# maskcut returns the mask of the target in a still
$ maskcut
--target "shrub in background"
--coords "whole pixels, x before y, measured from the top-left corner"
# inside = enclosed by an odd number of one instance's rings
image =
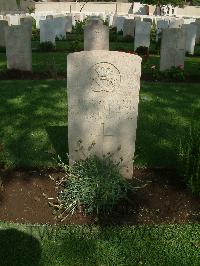
[[[73,25],[72,32],[72,33],[79,34],[83,34],[85,25],[87,24],[88,20],[87,18],[82,21],[76,21],[76,25],[74,27]]]
[[[193,193],[197,195],[200,195],[200,125],[194,124],[190,126],[189,130],[187,130],[185,135],[180,141],[180,143],[178,151],[178,171],[181,176],[183,176],[184,180],[189,188],[192,192]]]
[[[104,213],[109,213],[113,208],[119,201],[121,199],[127,198],[128,192],[136,189],[136,187],[131,186],[121,175],[119,171],[119,166],[113,163],[109,157],[105,157],[104,159],[100,159],[96,157],[90,157],[83,161],[75,162],[71,167],[62,163],[58,165],[63,168],[65,173],[61,180],[53,180],[57,182],[56,183],[58,191],[58,205],[53,205],[58,207],[58,209],[61,213],[69,214],[73,214],[76,210],[80,210],[87,214],[92,214],[99,215]],[[57,217],[64,220],[63,214],[62,214]]]
[[[36,22],[34,19],[32,22],[32,40],[36,41],[37,39],[39,42],[40,38],[40,33],[39,29],[36,28]]]
[[[82,50],[83,50],[83,43],[82,42],[78,40],[73,40],[75,41],[70,42],[70,48],[69,48],[71,52],[78,52]]]
[[[164,79],[171,81],[183,81],[185,80],[185,76],[183,66],[179,65],[181,66],[176,67],[172,67],[171,69],[160,72],[161,73],[161,77],[163,76]]]

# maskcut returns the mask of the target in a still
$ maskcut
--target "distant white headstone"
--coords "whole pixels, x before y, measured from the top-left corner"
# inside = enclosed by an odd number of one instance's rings
[[[72,15],[67,15],[66,18],[66,32],[70,33],[72,30]]]
[[[12,69],[24,71],[31,71],[32,69],[32,59],[31,40],[31,36],[28,27],[21,25],[19,26],[12,26],[8,27],[5,29],[6,49],[7,63],[7,67],[8,69]]]
[[[62,16],[63,17],[55,17],[53,20],[54,24],[55,34],[58,39],[66,39],[66,17]]]
[[[150,39],[151,27],[151,23],[149,22],[140,21],[136,21],[135,28],[134,48],[134,50],[141,46],[149,48],[150,44]]]
[[[185,30],[186,36],[186,52],[187,52],[192,55],[194,54],[195,43],[197,30],[197,25],[194,23],[190,23],[192,24],[186,24],[181,27]]]
[[[116,18],[116,22],[117,32],[123,31],[123,27],[125,18],[125,16],[117,16]]]
[[[44,20],[40,20],[40,43],[46,42],[50,42],[55,45],[56,32],[55,31],[54,23],[53,19],[48,19]]]
[[[182,29],[178,29],[172,28],[174,29],[164,29],[162,33],[161,47],[160,60],[160,71],[163,71],[169,69],[174,66],[174,67],[178,67],[179,66],[184,67],[185,51],[185,31]]]
[[[124,20],[123,29],[123,36],[126,37],[124,36],[129,36],[134,37],[135,29],[135,21],[136,23],[135,19],[131,19],[127,18]]]
[[[84,28],[84,49],[85,51],[96,50],[109,50],[109,28],[106,26],[102,24],[104,23],[100,20],[91,20],[87,23],[89,24]]]

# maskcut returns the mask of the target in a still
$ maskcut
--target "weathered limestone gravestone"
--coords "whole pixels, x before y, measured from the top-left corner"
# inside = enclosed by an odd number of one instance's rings
[[[28,31],[29,31],[31,36],[32,36],[32,26],[33,18],[29,16],[28,18],[28,16],[26,17],[20,18],[20,24],[26,27],[27,27]]]
[[[164,29],[162,33],[161,47],[160,60],[160,71],[162,71],[172,68],[170,67],[184,66],[185,52],[185,31],[182,29]]]
[[[114,162],[120,163],[122,175],[127,178],[132,178],[133,170],[133,159],[135,148],[139,96],[141,68],[141,59],[139,56],[113,51],[84,51],[82,52],[69,54],[67,60],[68,113],[68,133],[69,151],[71,162],[86,158],[91,155],[96,155],[101,158],[106,155],[110,154]]]
[[[7,26],[8,28],[8,22],[4,20],[0,20],[0,47],[5,47],[5,30]]]
[[[95,20],[97,19],[93,20],[90,20],[84,30],[84,49],[85,51],[96,50],[109,50],[109,28],[106,26],[102,24],[104,23],[100,20]]]
[[[20,26],[13,26],[7,27],[5,31],[6,49],[7,63],[7,67],[8,69],[12,69],[24,71],[31,71],[32,69],[32,61],[31,40],[30,33],[28,29],[28,28],[22,25],[18,25]]]
[[[135,33],[134,46],[134,50],[141,46],[149,48],[150,44],[150,40],[151,24],[150,22],[138,21],[136,21],[135,28]]]
[[[134,37],[135,29],[135,21],[136,23],[135,19],[130,19],[126,18],[124,21],[123,28],[123,37],[129,36]]]
[[[194,23],[190,23],[192,24],[185,24],[181,27],[185,30],[186,38],[186,52],[187,52],[192,55],[194,54],[195,43],[197,30],[197,25]]]
[[[47,19],[45,20],[40,20],[40,43],[46,42],[50,42],[54,44],[55,45],[56,32],[55,31],[54,23],[53,19]]]

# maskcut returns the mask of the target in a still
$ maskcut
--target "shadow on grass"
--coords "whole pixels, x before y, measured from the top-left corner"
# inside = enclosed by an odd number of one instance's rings
[[[40,262],[41,254],[41,249],[40,244],[38,240],[32,236],[14,229],[8,229],[6,230],[0,230],[0,264],[6,266],[28,266],[26,265],[34,266],[38,266]]]
[[[50,141],[53,146],[56,153],[64,163],[67,163],[68,161],[68,156],[67,158],[68,150],[68,127],[66,126],[53,126],[51,127],[47,127],[46,130]]]
[[[56,149],[60,151],[59,147],[63,146],[63,139],[67,140],[67,136],[58,136],[58,130],[55,133],[55,128],[64,127],[67,125],[67,105],[66,82],[62,81],[2,81],[0,84],[1,97],[0,102],[0,117],[2,118],[0,121],[0,143],[3,147],[0,152],[0,161],[3,161],[6,165],[26,168],[39,167],[50,167],[54,166],[54,158],[57,157]],[[53,135],[57,136],[56,148],[54,149],[55,142]],[[49,128],[50,138],[48,135],[46,128]],[[53,126],[54,130],[50,130]]]
[[[67,93],[65,81],[50,81],[0,81],[0,91],[1,95],[0,102],[0,144],[2,148],[0,151],[0,161],[8,166],[14,166],[27,168],[34,167],[55,167],[56,165],[53,159],[58,158],[58,153],[64,162],[68,151],[67,142]],[[172,167],[176,166],[176,149],[179,138],[192,120],[198,120],[200,115],[199,96],[199,84],[150,83],[144,82],[141,87],[136,145],[136,165],[141,166],[159,166]],[[78,80],[78,72],[74,79]]]

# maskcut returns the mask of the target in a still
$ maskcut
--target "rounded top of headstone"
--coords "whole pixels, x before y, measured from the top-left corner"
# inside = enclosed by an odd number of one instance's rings
[[[103,25],[103,21],[98,17],[90,17],[88,21],[87,26],[96,25]]]

